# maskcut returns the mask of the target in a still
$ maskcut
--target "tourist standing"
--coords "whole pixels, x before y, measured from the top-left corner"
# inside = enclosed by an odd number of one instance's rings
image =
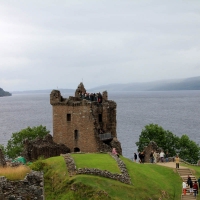
[[[169,161],[169,157],[168,150],[165,155],[165,162],[168,162]]]
[[[153,149],[150,154],[150,163],[153,163],[154,161],[153,153],[154,155]]]
[[[195,198],[198,192],[198,185],[196,180],[193,185],[193,190]]]
[[[144,152],[141,152],[141,163],[145,164],[144,163],[145,156]]]
[[[140,164],[141,162],[141,152],[138,152],[139,162]]]
[[[187,183],[188,187],[189,186],[191,181],[191,178],[188,174]]]
[[[175,158],[176,168],[179,168],[179,164],[180,160],[178,154]]]
[[[160,153],[160,161],[163,162],[164,162],[164,154],[163,149]]]
[[[186,196],[186,187],[187,187],[185,182],[183,180],[182,187],[184,196],[185,194]]]
[[[134,161],[137,162],[137,155],[138,154],[134,153]]]
[[[157,163],[157,152],[155,150],[153,154],[154,159],[154,163]]]

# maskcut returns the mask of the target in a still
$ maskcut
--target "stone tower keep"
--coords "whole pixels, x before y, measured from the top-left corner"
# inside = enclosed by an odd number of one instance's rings
[[[50,103],[53,108],[53,140],[57,143],[62,143],[69,147],[71,152],[91,152],[110,151],[114,146],[120,154],[122,154],[121,143],[117,140],[116,125],[116,104],[113,100],[108,100],[108,95],[106,91],[101,94],[90,93],[90,96],[85,89],[83,83],[80,83],[77,88],[75,92],[75,96],[70,96],[67,98],[63,98],[59,90],[53,90],[50,95]]]

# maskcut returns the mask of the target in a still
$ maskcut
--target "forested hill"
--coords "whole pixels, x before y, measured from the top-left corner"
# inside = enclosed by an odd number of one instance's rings
[[[161,91],[180,90],[200,90],[200,75],[199,77],[195,77],[183,79],[164,80],[160,81],[145,82],[141,83],[134,82],[126,84],[115,84],[105,85],[90,89],[92,90],[90,91],[100,91],[104,90],[113,91]]]
[[[0,97],[7,96],[11,96],[12,94],[6,91],[4,91],[1,87],[0,89]]]

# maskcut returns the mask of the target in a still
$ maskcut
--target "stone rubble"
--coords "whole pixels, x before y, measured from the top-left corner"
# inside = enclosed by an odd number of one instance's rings
[[[15,181],[10,181],[6,178],[2,176],[0,178],[0,200],[45,200],[44,193],[44,183],[43,174],[42,172],[32,171],[31,173],[27,174],[27,176],[23,179],[25,180]]]

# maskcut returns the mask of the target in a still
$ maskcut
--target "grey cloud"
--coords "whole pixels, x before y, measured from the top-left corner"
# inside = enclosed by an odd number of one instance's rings
[[[200,62],[199,54],[200,16],[199,12],[200,8],[200,1],[167,1],[151,0],[137,1],[127,0],[123,1],[119,0],[80,1],[62,0],[56,2],[52,0],[37,1],[19,1],[3,0],[0,5],[0,16],[3,21],[0,25],[0,87],[8,87],[7,90],[26,89],[42,89],[54,87],[76,87],[79,82],[83,79],[87,85],[97,86],[103,84],[120,82],[121,83],[158,80],[172,78],[184,78],[188,76],[195,76],[200,73],[200,69],[197,67]]]

